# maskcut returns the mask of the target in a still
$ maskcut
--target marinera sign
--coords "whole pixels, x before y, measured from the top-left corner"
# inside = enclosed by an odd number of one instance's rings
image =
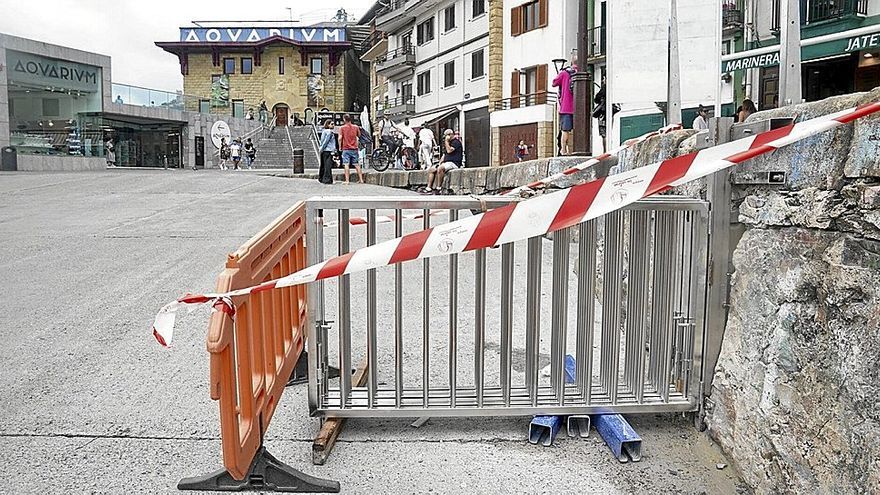
[[[102,76],[100,67],[44,57],[38,55],[8,50],[6,65],[9,72],[8,78],[14,82],[36,87],[57,88],[89,92],[99,92],[101,88]]]
[[[345,28],[314,26],[312,27],[287,27],[265,28],[236,27],[198,28],[180,28],[180,41],[192,43],[237,43],[258,42],[274,36],[279,36],[302,43],[314,43],[343,42],[347,41]]]
[[[868,34],[862,34],[846,37],[844,32],[844,37],[837,39],[822,42],[818,42],[809,38],[802,40],[802,60],[805,62],[831,56],[852,53],[867,49],[875,49],[880,47],[880,32]],[[724,61],[722,65],[722,72],[731,72],[740,70],[774,66],[779,64],[780,55],[777,50],[766,54],[746,56]]]

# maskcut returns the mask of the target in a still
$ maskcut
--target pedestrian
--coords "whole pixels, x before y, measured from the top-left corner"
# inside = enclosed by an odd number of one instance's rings
[[[398,147],[396,141],[393,136],[394,134],[394,124],[385,116],[383,116],[379,123],[380,133],[380,139],[381,143],[385,144],[387,149],[387,155],[389,159],[394,159]]]
[[[346,185],[350,183],[349,176],[349,165],[353,165],[358,175],[359,183],[364,183],[363,173],[359,164],[358,142],[361,128],[351,123],[351,116],[346,113],[343,116],[344,125],[339,130],[342,152],[341,159],[344,170],[345,181]]]
[[[420,169],[425,169],[433,165],[433,149],[436,144],[433,131],[423,123],[421,128],[418,133],[419,149],[418,157]]]
[[[524,140],[520,140],[516,148],[515,153],[515,157],[518,162],[522,162],[529,154],[529,146],[525,144]]]
[[[700,104],[698,108],[697,117],[693,121],[692,128],[697,131],[708,130],[708,112],[707,108]]]
[[[240,164],[241,160],[241,151],[242,149],[240,139],[235,139],[230,146],[230,153],[234,166],[233,170],[241,170]]]
[[[262,125],[266,125],[268,116],[268,108],[265,100],[262,100],[259,106],[259,119]]]
[[[737,122],[743,122],[751,115],[757,112],[757,108],[751,99],[747,98],[743,100],[742,107],[738,114]]]
[[[443,143],[444,155],[441,157],[439,165],[428,167],[428,177],[427,186],[421,192],[429,194],[440,194],[444,177],[447,172],[461,167],[463,159],[463,147],[460,139],[456,137],[454,131],[447,128],[444,132],[444,139]]]
[[[105,141],[107,167],[116,167],[116,162],[115,147],[112,138],[108,138],[106,142]]]
[[[248,120],[254,120],[254,112],[253,108],[249,108],[245,116],[245,119]]]
[[[336,136],[334,130],[334,124],[332,119],[326,119],[321,133],[319,149],[320,155],[320,167],[318,180],[323,184],[333,184],[332,170],[333,162],[333,155],[337,150]]]
[[[220,170],[228,170],[227,162],[230,157],[230,146],[226,141],[226,137],[221,138],[221,142],[219,152],[219,156],[220,160],[219,165]]]
[[[606,126],[606,78],[603,74],[601,87],[594,97],[594,101],[595,105],[592,113],[592,117],[597,119],[599,133],[602,139],[603,151],[607,149]],[[612,104],[612,113],[615,114],[620,111],[620,104]]]
[[[552,85],[559,88],[559,100],[558,98],[560,128],[562,133],[560,147],[560,154],[567,155],[571,153],[571,134],[574,122],[573,116],[574,112],[574,97],[572,89],[572,85],[571,76],[577,72],[576,60],[573,60],[571,66],[565,68],[559,72],[552,82]]]
[[[405,119],[402,125],[397,126],[402,142],[402,155],[403,167],[409,170],[414,169],[415,142],[416,134],[410,125],[409,119]]]
[[[248,138],[244,146],[245,156],[248,170],[252,169],[253,164],[255,160],[256,153],[256,149],[253,143],[251,138]]]

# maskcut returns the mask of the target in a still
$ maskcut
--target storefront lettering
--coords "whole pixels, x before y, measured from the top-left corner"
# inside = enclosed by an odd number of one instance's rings
[[[846,52],[852,52],[880,45],[880,33],[876,33],[874,34],[854,37],[847,40],[847,45]]]
[[[26,61],[18,60],[13,67],[13,71],[28,74],[67,81],[81,82],[96,85],[97,83],[97,76],[96,72],[61,66],[56,63],[46,63],[34,61]]]
[[[773,52],[775,53],[764,54],[735,60],[727,61],[722,72],[731,72],[733,71],[778,65],[780,56],[779,52]]]
[[[307,28],[180,28],[181,41],[193,43],[213,43],[226,42],[230,43],[243,42],[257,42],[275,36],[281,36],[292,40],[306,43],[321,42],[346,42],[346,33],[344,29],[332,28],[309,27]]]

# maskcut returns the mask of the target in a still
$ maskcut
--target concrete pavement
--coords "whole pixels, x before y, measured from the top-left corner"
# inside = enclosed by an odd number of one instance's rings
[[[180,319],[172,350],[159,347],[148,330],[157,308],[184,292],[210,290],[227,254],[296,201],[315,195],[402,195],[406,192],[372,186],[323,186],[315,181],[209,171],[112,171],[91,173],[0,174],[0,297],[6,309],[0,313],[2,375],[0,379],[0,472],[10,493],[173,493],[179,477],[205,473],[221,466],[217,409],[208,394],[208,357],[203,344],[208,312],[200,311]],[[410,421],[351,420],[326,466],[310,465],[310,443],[318,428],[317,420],[307,417],[306,387],[288,388],[274,417],[267,445],[276,457],[310,474],[340,480],[345,493],[502,492],[547,493],[596,492],[610,493],[649,492],[729,493],[737,491],[738,478],[730,467],[718,471],[715,464],[727,462],[714,446],[684,420],[671,416],[639,418],[633,422],[645,441],[643,462],[620,466],[596,437],[583,441],[560,440],[555,448],[543,449],[526,443],[527,418],[436,420],[419,429],[409,428]]]

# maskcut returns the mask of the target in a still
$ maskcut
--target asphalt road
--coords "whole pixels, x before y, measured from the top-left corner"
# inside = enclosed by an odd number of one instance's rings
[[[211,289],[227,255],[296,201],[316,195],[401,195],[407,193],[373,186],[324,186],[313,181],[211,171],[113,171],[94,173],[0,174],[0,331],[4,344],[0,349],[0,474],[3,493],[173,493],[179,478],[209,472],[221,466],[217,406],[209,398],[205,312],[181,318],[172,350],[159,347],[150,334],[151,319],[162,305],[184,293]],[[339,480],[345,493],[732,493],[742,489],[734,468],[717,469],[716,463],[729,463],[707,437],[677,415],[637,417],[632,422],[644,440],[642,463],[619,464],[595,434],[583,441],[560,438],[552,449],[532,446],[524,438],[529,418],[436,419],[419,429],[409,427],[410,420],[350,420],[326,466],[311,466],[310,446],[319,422],[307,416],[306,387],[288,388],[274,417],[267,445],[276,457],[312,475]]]

